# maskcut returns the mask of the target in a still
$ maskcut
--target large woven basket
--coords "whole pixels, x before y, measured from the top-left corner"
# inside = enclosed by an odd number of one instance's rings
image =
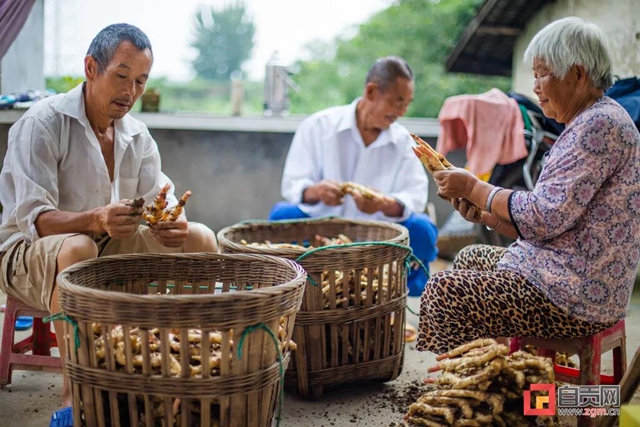
[[[321,397],[324,389],[363,380],[393,380],[401,373],[404,354],[404,333],[407,271],[405,262],[410,253],[408,231],[401,225],[377,221],[359,221],[331,218],[315,220],[241,223],[221,230],[218,234],[218,242],[224,253],[238,253],[269,254],[298,261],[309,274],[301,309],[297,317],[293,335],[298,347],[286,376],[286,386],[295,387],[303,397]],[[372,244],[328,248],[324,250],[308,251],[303,248],[261,248],[244,245],[241,241],[251,242],[298,243],[312,242],[317,234],[328,237],[334,237],[343,234],[356,242],[377,242]],[[348,286],[339,286],[339,278],[350,274],[362,279],[363,293],[355,292],[350,297]],[[382,281],[387,291],[375,291],[381,289],[376,277],[384,277],[385,271],[389,278]]]
[[[201,254],[109,256],[84,262],[63,271],[58,278],[61,306],[66,317],[65,328],[69,352],[65,364],[72,385],[74,426],[270,426],[280,397],[282,376],[289,359],[293,323],[301,303],[306,275],[300,266],[290,260],[258,255],[224,255],[208,253]]]

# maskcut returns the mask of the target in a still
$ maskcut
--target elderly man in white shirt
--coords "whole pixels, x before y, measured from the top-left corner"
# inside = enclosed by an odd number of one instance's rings
[[[426,264],[437,257],[436,241],[438,228],[424,212],[426,206],[428,181],[424,168],[410,148],[415,145],[407,130],[395,121],[406,113],[414,92],[413,74],[407,63],[398,56],[377,59],[368,74],[363,95],[350,104],[327,109],[314,114],[301,123],[293,139],[285,164],[282,181],[282,195],[286,201],[275,204],[268,219],[275,220],[328,216],[339,216],[348,218],[384,220],[399,223],[408,228],[414,254]],[[375,189],[388,197],[365,198],[361,196],[344,196],[339,183],[353,181]],[[428,279],[423,270],[413,270],[409,278],[409,294],[419,297]]]
[[[140,225],[142,209],[132,206],[132,199],[143,197],[149,202],[165,183],[172,183],[162,172],[158,147],[144,124],[127,114],[144,90],[153,60],[151,45],[146,35],[136,27],[124,23],[105,27],[94,39],[85,58],[86,82],[67,93],[40,100],[10,129],[8,149],[0,177],[0,200],[4,208],[0,233],[1,255],[0,289],[31,306],[54,313],[60,310],[55,280],[57,273],[76,263],[99,256],[124,253],[194,252],[217,251],[214,232],[201,224],[188,223],[184,214],[174,222],[159,223],[150,227]],[[61,355],[65,353],[61,322],[54,322]],[[63,382],[63,403],[69,406],[71,399],[68,381]],[[178,202],[171,191],[168,196],[170,206]]]

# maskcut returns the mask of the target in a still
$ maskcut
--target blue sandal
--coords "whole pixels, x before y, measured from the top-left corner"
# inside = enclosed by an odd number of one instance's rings
[[[15,330],[20,331],[26,330],[31,328],[33,325],[33,318],[28,316],[19,316],[16,320],[15,326]]]
[[[26,330],[32,327],[33,323],[33,318],[28,316],[19,316],[16,321],[15,328],[15,330],[21,331]],[[0,312],[5,312],[6,308],[6,307],[5,303],[0,306]]]
[[[53,413],[50,423],[50,427],[73,427],[73,415],[71,407],[66,407]]]

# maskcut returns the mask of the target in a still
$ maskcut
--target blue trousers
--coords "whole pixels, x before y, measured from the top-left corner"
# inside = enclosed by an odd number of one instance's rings
[[[415,256],[422,261],[427,268],[429,263],[436,259],[438,252],[436,245],[438,231],[437,227],[432,221],[429,216],[423,213],[413,213],[406,221],[399,223],[409,229],[410,245]],[[295,205],[287,202],[278,202],[273,207],[269,215],[269,220],[301,219],[310,217]],[[420,296],[425,286],[428,279],[428,274],[421,268],[416,270],[412,270],[409,275],[408,280],[409,296]]]

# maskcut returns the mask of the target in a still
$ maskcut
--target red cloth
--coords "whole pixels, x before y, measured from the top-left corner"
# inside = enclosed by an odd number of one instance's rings
[[[523,132],[524,124],[517,102],[498,89],[494,88],[485,93],[477,95],[461,95],[447,98],[440,111],[438,119],[441,125],[441,130],[437,142],[437,150],[444,155],[453,150],[466,147],[467,166],[470,171],[477,175],[487,174],[492,171],[496,164],[508,164],[527,156],[528,152],[525,145]]]

